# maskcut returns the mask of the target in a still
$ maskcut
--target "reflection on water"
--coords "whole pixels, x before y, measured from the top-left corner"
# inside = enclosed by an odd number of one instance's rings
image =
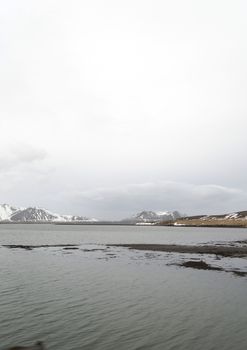
[[[162,349],[238,349],[246,349],[247,295],[247,279],[237,277],[229,273],[214,271],[202,271],[171,266],[167,266],[167,262],[174,262],[185,258],[184,255],[152,252],[138,252],[116,247],[107,247],[103,244],[112,243],[151,243],[189,243],[246,239],[246,230],[160,228],[87,226],[75,227],[44,225],[0,225],[0,244],[80,244],[80,250],[65,250],[61,247],[45,248],[30,250],[0,248],[0,329],[1,349],[16,344],[32,344],[37,340],[44,340],[48,349],[71,350],[80,349],[107,350]],[[214,256],[208,258],[213,263],[238,267],[241,264],[246,267],[247,263],[246,259],[216,261]]]

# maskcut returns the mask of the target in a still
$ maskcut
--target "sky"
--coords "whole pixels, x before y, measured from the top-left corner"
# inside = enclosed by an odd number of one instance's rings
[[[247,145],[247,20],[247,4],[245,0],[172,0],[41,0],[0,0],[0,202],[24,207],[31,206],[43,207],[55,212],[107,219],[125,218],[143,210],[176,210],[189,215],[204,213],[223,213],[247,209],[246,153]]]

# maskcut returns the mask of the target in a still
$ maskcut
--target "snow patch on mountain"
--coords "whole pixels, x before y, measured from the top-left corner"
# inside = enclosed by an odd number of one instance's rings
[[[0,221],[5,220],[10,220],[10,218],[12,215],[20,210],[21,209],[13,206],[11,206],[7,204],[1,204],[0,207]]]
[[[208,215],[200,215],[184,217],[184,219],[190,219],[202,220],[206,221],[207,220],[226,220],[243,219],[247,219],[247,211],[237,211],[239,212],[234,212],[226,214]]]
[[[234,219],[239,218],[240,214],[239,216],[239,213],[232,213],[227,215],[226,214],[225,219]]]

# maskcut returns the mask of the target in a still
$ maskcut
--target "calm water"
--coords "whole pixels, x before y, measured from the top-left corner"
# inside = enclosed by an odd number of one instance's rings
[[[143,349],[166,350],[215,350],[245,350],[247,346],[247,278],[241,278],[227,272],[201,271],[174,266],[170,266],[169,262],[184,258],[178,254],[138,252],[116,247],[106,248],[107,243],[183,243],[192,244],[247,239],[247,229],[204,229],[155,227],[26,225],[0,225],[0,348],[4,349],[9,346],[17,344],[30,344],[37,340],[44,340],[49,350],[77,350],[81,349],[96,350],[132,350]],[[2,248],[3,244],[69,244],[80,244],[80,249],[72,251],[54,247],[28,250]],[[225,265],[234,264],[247,269],[247,259],[223,259]]]

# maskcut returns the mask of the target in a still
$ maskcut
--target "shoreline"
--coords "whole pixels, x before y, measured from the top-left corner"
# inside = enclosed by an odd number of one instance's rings
[[[184,228],[188,227],[197,228],[236,228],[247,229],[247,223],[243,222],[244,221],[238,222],[234,221],[226,223],[215,222],[192,222],[188,220],[184,221],[179,220],[176,222],[156,222],[145,224],[147,223],[133,223],[119,222],[109,221],[87,222],[60,222],[38,221],[24,221],[16,222],[4,221],[0,221],[0,225],[47,225],[70,226],[122,226],[145,227],[150,227],[148,228],[157,227],[165,227]]]

